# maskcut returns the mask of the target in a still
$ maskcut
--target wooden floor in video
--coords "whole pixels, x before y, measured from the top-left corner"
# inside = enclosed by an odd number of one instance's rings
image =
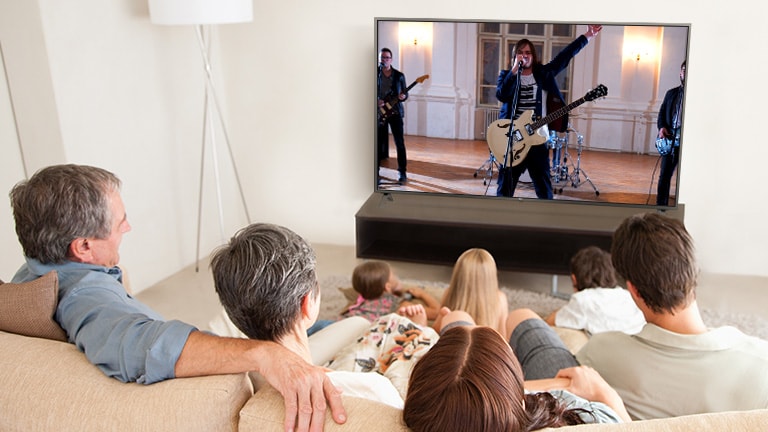
[[[390,158],[382,162],[379,172],[381,182],[379,190],[415,191],[467,195],[496,195],[497,165],[489,169],[490,152],[486,142],[481,140],[459,140],[406,136],[407,164],[408,181],[401,185],[397,181],[398,177],[395,145],[390,138]],[[659,167],[659,156],[599,151],[582,148],[580,156],[577,144],[568,144],[565,176],[560,169],[560,176],[553,176],[553,186],[556,200],[573,200],[642,205],[647,204],[655,205],[655,198]],[[515,192],[515,198],[536,198],[530,179],[525,172]],[[676,197],[676,171],[671,184],[670,205],[674,205]]]

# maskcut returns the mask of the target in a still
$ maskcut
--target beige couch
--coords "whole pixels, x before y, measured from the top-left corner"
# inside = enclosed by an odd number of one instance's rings
[[[7,297],[14,284],[0,285],[0,340],[0,431],[99,431],[206,431],[283,431],[283,400],[275,390],[267,386],[254,392],[252,382],[246,374],[177,379],[149,385],[125,384],[106,376],[88,361],[74,345],[59,340],[15,334],[26,333],[30,324],[17,325],[23,314],[18,308],[28,308],[30,299]],[[764,431],[768,422],[768,409],[755,411],[706,414],[617,425],[585,425],[557,429],[561,431],[676,431]],[[399,410],[362,399],[344,397],[349,419],[346,425],[338,426],[327,418],[326,430],[406,431]],[[51,320],[55,304],[40,302],[47,311],[38,323]],[[60,338],[60,334],[53,332],[52,339]],[[578,338],[567,343],[578,344]]]

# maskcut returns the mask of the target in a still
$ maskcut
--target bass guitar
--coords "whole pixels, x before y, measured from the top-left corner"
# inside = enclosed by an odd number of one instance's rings
[[[398,114],[397,105],[400,101],[398,94],[392,94],[391,92],[383,98],[384,104],[378,108],[379,110],[379,124],[383,124],[391,117]],[[419,77],[404,90],[403,93],[408,93],[415,85],[423,83],[430,76],[427,74]]]
[[[669,155],[672,151],[673,147],[679,145],[680,135],[680,128],[673,128],[672,138],[662,137],[656,139],[655,145],[657,150],[661,156]]]
[[[486,137],[490,149],[500,163],[506,167],[519,165],[526,157],[531,147],[546,143],[549,139],[549,132],[546,125],[564,115],[584,103],[607,95],[607,87],[601,84],[594,89],[590,91],[583,97],[557,110],[538,120],[534,120],[534,111],[530,110],[523,112],[520,117],[513,122],[508,119],[500,119],[495,121],[488,126]],[[509,148],[509,153],[505,159],[504,155]],[[508,146],[510,138],[513,142]]]

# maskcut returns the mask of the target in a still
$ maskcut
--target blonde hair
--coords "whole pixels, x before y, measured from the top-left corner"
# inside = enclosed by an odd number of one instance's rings
[[[499,329],[501,314],[497,268],[493,257],[486,249],[474,248],[466,251],[459,257],[454,267],[450,283],[442,299],[442,305],[452,310],[460,310],[468,313],[479,326],[488,326],[497,330],[504,334],[503,329]]]

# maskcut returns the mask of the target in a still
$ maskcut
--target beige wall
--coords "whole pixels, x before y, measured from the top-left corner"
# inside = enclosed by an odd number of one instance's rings
[[[557,0],[522,14],[510,1],[394,1],[379,3],[339,0],[332,7],[342,12],[330,19],[328,3],[302,0],[298,2],[256,2],[254,23],[220,26],[214,54],[216,78],[252,220],[285,224],[317,243],[354,244],[354,214],[372,190],[373,126],[369,113],[358,108],[370,104],[375,56],[373,21],[374,16],[450,18],[692,23],[686,133],[687,151],[681,171],[681,201],[686,202],[686,222],[697,241],[702,267],[706,272],[768,275],[768,227],[761,216],[765,208],[764,173],[760,166],[768,155],[767,147],[752,135],[751,126],[761,124],[762,100],[746,87],[762,81],[761,66],[740,67],[755,55],[768,32],[762,24],[744,22],[751,4],[744,0],[728,3],[707,0],[693,8],[658,0],[650,0],[627,16],[625,5],[605,0],[579,3]],[[145,0],[0,1],[0,42],[15,49],[14,65],[29,65],[27,56],[47,59],[49,67],[26,66],[26,74],[42,74],[37,82],[48,82],[52,90],[26,96],[23,102],[55,107],[54,113],[23,111],[36,128],[52,135],[23,143],[37,161],[74,162],[100,165],[117,173],[124,181],[123,193],[133,231],[124,238],[121,263],[131,271],[133,287],[140,290],[195,261],[203,79],[194,28],[150,25]],[[206,253],[246,222],[224,152],[220,154],[225,206],[225,236],[219,231],[212,175],[206,183],[202,250]],[[1,149],[3,164],[17,157],[3,134]],[[22,171],[10,169],[0,177],[5,190]],[[3,247],[2,258],[19,252]],[[39,41],[30,43],[28,34],[30,28]]]

